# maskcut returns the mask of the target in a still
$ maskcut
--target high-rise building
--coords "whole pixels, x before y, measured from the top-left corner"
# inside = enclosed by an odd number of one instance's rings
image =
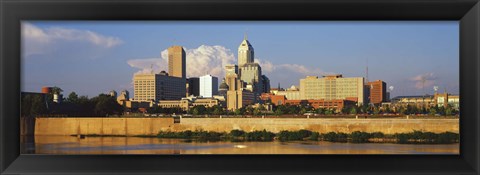
[[[250,43],[245,36],[244,40],[242,42],[239,47],[238,52],[238,74],[240,79],[247,84],[252,87],[252,89],[256,97],[259,97],[261,93],[269,92],[270,87],[270,83],[268,77],[262,74],[261,67],[258,63],[254,63],[254,48]],[[230,70],[226,73],[231,72]]]
[[[226,77],[226,83],[228,86],[227,97],[226,101],[228,110],[235,110],[240,108],[254,103],[255,97],[253,92],[245,89],[245,83],[241,80],[238,79],[236,75],[230,75]]]
[[[205,75],[200,77],[200,96],[205,97],[213,97],[214,95],[218,95],[218,78],[210,75]]]
[[[262,75],[261,78],[263,86],[263,92],[266,93],[270,92],[270,82],[269,78],[265,75]]]
[[[169,74],[163,71],[159,74],[140,74],[134,75],[134,101],[154,101],[158,102],[160,100],[178,100],[185,96],[186,92],[186,88],[185,84],[186,80],[184,78],[169,76]]]
[[[253,86],[253,89],[256,94],[260,94],[264,92],[264,87],[262,79],[262,74],[260,65],[257,63],[245,63],[244,65],[239,68],[240,76],[241,74],[240,79],[244,82]]]
[[[189,78],[188,79],[188,95],[186,96],[191,96],[191,95],[195,96],[199,96],[200,94],[200,79],[197,77],[191,77]]]
[[[229,87],[225,81],[225,79],[223,79],[221,85],[220,83],[218,94],[222,96],[224,96],[224,98],[226,98],[227,92],[229,88]]]
[[[238,66],[240,67],[247,63],[253,63],[254,61],[254,50],[252,46],[247,39],[247,36],[245,35],[244,39],[241,43],[238,49]]]
[[[334,75],[324,76],[323,78],[319,78],[316,76],[308,76],[304,79],[300,79],[300,98],[303,100],[315,100],[319,99],[328,100],[333,100],[342,99],[357,102],[357,105],[361,105],[365,103],[364,94],[364,77],[356,77],[344,78],[340,75]]]
[[[172,46],[168,48],[168,71],[170,76],[175,77],[179,77],[185,79],[186,79],[186,55],[185,51],[182,46]]]
[[[372,82],[367,82],[366,88],[369,88],[369,92],[368,97],[369,103],[371,103],[377,105],[387,101],[386,87],[386,83],[381,80],[377,80]]]
[[[239,74],[238,71],[238,66],[233,64],[228,64],[230,65],[226,65],[225,68],[225,75],[226,73],[225,77],[233,75],[237,76]]]

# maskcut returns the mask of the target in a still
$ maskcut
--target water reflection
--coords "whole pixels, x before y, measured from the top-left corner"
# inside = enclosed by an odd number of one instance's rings
[[[23,154],[459,154],[459,144],[425,145],[401,144],[388,144],[368,143],[360,144],[304,141],[290,142],[186,142],[180,139],[167,139],[151,138],[129,137],[87,137],[83,139],[69,136],[36,136],[34,137],[22,137],[21,149]]]

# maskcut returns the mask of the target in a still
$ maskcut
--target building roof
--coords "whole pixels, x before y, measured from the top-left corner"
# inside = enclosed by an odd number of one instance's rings
[[[407,96],[399,96],[392,98],[392,100],[395,99],[410,98],[431,98],[435,97],[432,95],[428,95],[429,94],[425,95],[421,95]]]

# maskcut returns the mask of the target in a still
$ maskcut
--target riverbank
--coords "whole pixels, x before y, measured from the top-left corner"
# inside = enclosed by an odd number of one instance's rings
[[[288,131],[282,131],[278,133],[269,132],[265,130],[261,131],[246,132],[241,130],[233,130],[229,132],[197,131],[192,131],[188,130],[179,132],[164,131],[160,132],[156,135],[138,135],[133,137],[148,137],[184,139],[188,142],[194,141],[201,142],[214,142],[219,141],[242,142],[269,142],[277,140],[282,142],[289,141],[320,141],[337,142],[360,143],[385,143],[408,144],[444,144],[459,143],[459,134],[449,132],[437,133],[416,131],[408,133],[385,134],[380,132],[370,133],[357,131],[350,133],[338,133],[334,132],[324,133],[313,132],[308,130]],[[123,137],[120,135],[72,135],[80,138],[91,137]]]

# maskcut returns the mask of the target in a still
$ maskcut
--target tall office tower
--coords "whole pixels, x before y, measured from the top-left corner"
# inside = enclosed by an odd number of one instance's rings
[[[168,48],[168,71],[170,76],[184,78],[182,79],[186,79],[186,55],[185,51],[182,46],[172,46]]]
[[[238,79],[235,75],[231,75],[227,77],[226,78],[226,83],[228,87],[228,90],[226,96],[227,96],[226,101],[227,99],[227,109],[230,110],[235,110],[240,108],[254,103],[255,99],[254,93],[250,91],[244,89],[245,85],[243,81]]]
[[[245,35],[244,39],[241,43],[238,49],[238,66],[240,66],[240,67],[247,63],[253,63],[254,61],[254,50],[252,46],[247,39],[247,36]]]
[[[252,85],[253,85],[254,91],[256,94],[260,94],[262,93],[264,88],[263,85],[263,81],[261,81],[261,78],[262,74],[260,65],[257,63],[247,63],[242,66],[241,66],[239,71],[240,73],[240,79],[246,83]]]
[[[190,77],[188,80],[188,96],[192,95],[195,96],[199,96],[200,94],[200,79],[197,77]]]
[[[218,94],[225,97],[226,99],[227,92],[229,89],[229,88],[228,84],[227,84],[225,79],[223,79],[221,85],[220,83]]]
[[[261,78],[263,86],[263,93],[269,93],[270,91],[270,82],[269,78],[265,75],[262,75]]]
[[[225,68],[225,77],[233,75],[237,76],[238,74],[238,66],[233,64],[229,64],[231,65],[226,65]]]
[[[218,95],[218,78],[210,75],[205,75],[200,77],[200,96],[207,97],[213,97],[214,95]]]
[[[324,76],[323,78],[319,78],[316,76],[308,76],[304,79],[300,79],[300,98],[303,100],[315,100],[319,99],[328,100],[336,100],[341,99],[346,100],[353,101],[357,102],[357,105],[361,105],[365,103],[364,92],[364,77],[358,77],[344,78],[340,75],[334,75]]]
[[[371,103],[377,105],[382,103],[383,102],[387,101],[386,88],[386,83],[381,80],[375,80],[377,81],[369,82],[367,83],[366,88],[369,88],[369,94],[367,94],[369,97],[369,103]]]

